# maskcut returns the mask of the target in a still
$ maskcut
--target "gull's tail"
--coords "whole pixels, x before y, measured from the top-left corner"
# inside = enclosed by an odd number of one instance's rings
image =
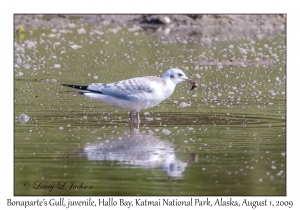
[[[98,95],[99,94],[104,94],[100,91],[90,90],[89,91],[88,86],[73,85],[71,84],[61,84],[61,85],[77,89],[83,90],[83,92],[76,92],[79,94],[83,95],[88,96],[92,94],[92,96],[96,94],[95,93]]]
[[[88,86],[73,85],[70,84],[61,84],[61,85],[69,87],[78,89],[83,90],[87,90]]]

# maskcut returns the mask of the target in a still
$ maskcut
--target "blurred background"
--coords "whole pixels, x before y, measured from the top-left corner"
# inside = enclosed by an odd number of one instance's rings
[[[286,14],[258,15],[207,15],[203,14],[115,15],[27,15],[19,14],[14,16],[14,166],[14,195],[286,195]],[[91,83],[108,83],[139,76],[160,76],[171,67],[178,67],[199,84],[198,88],[191,91],[189,84],[179,84],[170,98],[155,107],[141,112],[141,122],[139,131],[130,132],[127,112],[78,95],[72,89],[59,85],[65,83],[84,85]],[[62,182],[69,190],[62,189]]]

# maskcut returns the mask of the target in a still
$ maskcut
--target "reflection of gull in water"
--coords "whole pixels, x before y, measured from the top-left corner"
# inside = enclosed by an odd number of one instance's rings
[[[182,176],[182,172],[186,169],[187,163],[176,159],[175,155],[174,150],[171,143],[167,141],[163,141],[156,137],[151,135],[147,135],[138,133],[130,133],[128,134],[124,134],[119,136],[115,136],[108,140],[104,142],[92,144],[85,146],[84,151],[86,155],[89,160],[99,160],[118,161],[124,164],[132,165],[143,168],[151,168],[162,167],[167,174],[172,177],[178,177]]]

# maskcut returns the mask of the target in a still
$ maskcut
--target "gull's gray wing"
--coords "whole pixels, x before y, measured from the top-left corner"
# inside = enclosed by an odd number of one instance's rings
[[[94,83],[90,84],[87,88],[89,91],[105,95],[110,96],[121,99],[127,100],[135,98],[142,94],[143,95],[149,93],[151,93],[155,91],[154,86],[156,85],[163,84],[165,81],[161,78],[156,77],[152,76],[147,76],[149,77],[139,77],[130,79],[108,84],[100,83]]]

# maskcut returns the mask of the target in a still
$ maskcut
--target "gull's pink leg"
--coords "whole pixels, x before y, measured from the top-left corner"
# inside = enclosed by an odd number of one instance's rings
[[[139,129],[140,120],[139,113],[140,112],[136,112],[136,128]]]
[[[130,130],[132,130],[133,118],[133,111],[130,111],[129,115],[130,119]]]

